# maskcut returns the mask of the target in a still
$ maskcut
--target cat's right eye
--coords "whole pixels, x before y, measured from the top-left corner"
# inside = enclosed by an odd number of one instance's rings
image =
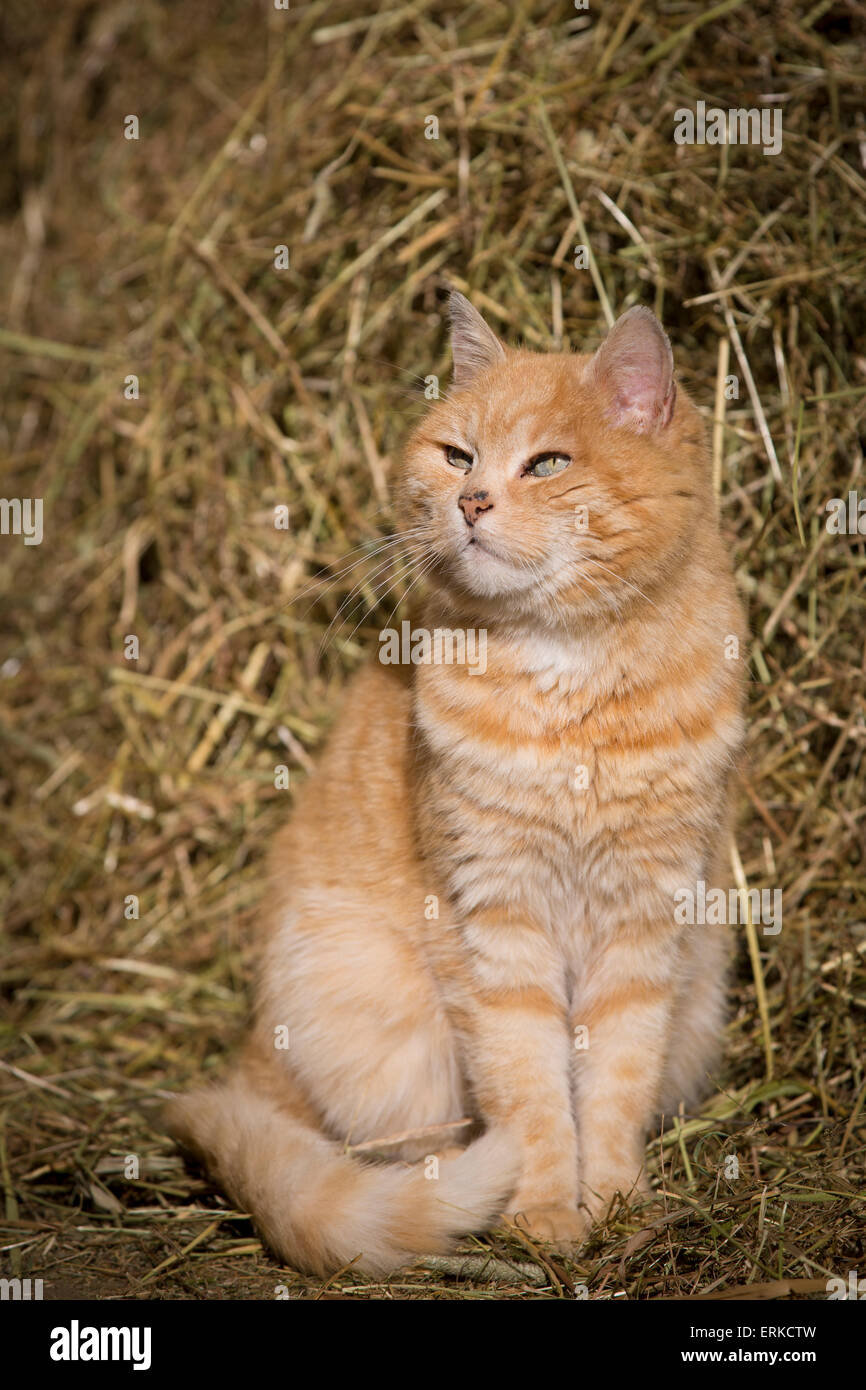
[[[474,461],[472,455],[457,447],[449,445],[445,447],[445,455],[448,463],[452,466],[466,472],[470,471]]]

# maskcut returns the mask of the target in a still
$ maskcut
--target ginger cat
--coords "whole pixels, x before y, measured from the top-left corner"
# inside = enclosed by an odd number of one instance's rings
[[[355,677],[330,744],[276,844],[253,1033],[229,1081],[173,1101],[168,1120],[178,1139],[199,1155],[283,1261],[321,1275],[346,1264],[377,1275],[505,1217],[541,1239],[577,1243],[618,1193],[641,1191],[647,1125],[699,1091],[717,1054],[724,1013],[727,928],[675,925],[674,893],[701,880],[724,886],[733,772],[743,739],[743,669],[730,651],[745,635],[728,556],[719,534],[703,422],[687,394],[676,389],[669,340],[649,309],[634,307],[618,320],[594,356],[506,349],[463,296],[451,296],[454,389],[431,409],[408,443],[397,484],[400,520],[429,563],[424,627],[486,632],[486,668],[442,661],[402,667],[373,662]],[[391,1146],[392,1163],[349,1156],[346,1146],[461,1120],[476,1124]],[[421,1162],[433,1147],[449,1146],[436,1164]]]

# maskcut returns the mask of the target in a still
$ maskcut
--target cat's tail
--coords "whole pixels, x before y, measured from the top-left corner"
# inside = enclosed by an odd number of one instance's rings
[[[242,1069],[225,1084],[172,1099],[166,1114],[167,1126],[178,1140],[201,1159],[239,1207],[251,1214],[264,1240],[284,1262],[322,1277],[351,1263],[355,1270],[380,1276],[423,1255],[446,1251],[455,1237],[488,1228],[502,1211],[518,1177],[516,1154],[505,1133],[490,1131],[456,1157],[439,1159],[437,1177],[425,1177],[429,1165],[371,1164],[352,1159],[300,1116],[250,1086]]]

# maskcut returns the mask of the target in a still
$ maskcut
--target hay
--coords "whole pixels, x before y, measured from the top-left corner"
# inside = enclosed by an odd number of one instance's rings
[[[860,115],[864,21],[855,7],[823,0],[806,14],[788,2],[597,6],[411,1],[359,16],[354,4],[320,0],[285,12],[246,4],[124,5],[71,0],[50,18],[22,2],[7,10],[1,207],[4,497],[44,498],[44,544],[0,536],[3,946],[2,1273],[44,1277],[47,1297],[270,1298],[279,1283],[295,1294],[423,1298],[572,1297],[582,1283],[593,1298],[812,1297],[864,1259],[866,876],[864,872],[864,539],[825,530],[825,501],[863,486],[866,160]],[[720,504],[753,634],[749,764],[736,843],[745,884],[783,889],[784,931],[741,942],[724,1074],[705,1108],[658,1135],[648,1150],[662,1206],[614,1213],[574,1263],[506,1234],[467,1244],[465,1259],[403,1272],[379,1287],[346,1270],[324,1286],[273,1265],[245,1218],[184,1167],[156,1124],[165,1091],[216,1069],[243,1029],[263,853],[293,794],[273,786],[276,763],[298,784],[327,729],[342,687],[402,595],[401,570],[361,561],[390,523],[386,480],[429,375],[449,373],[435,286],[443,273],[472,296],[503,334],[535,346],[586,346],[632,301],[653,303],[673,337],[681,376],[711,422]],[[697,103],[751,107],[765,95],[784,110],[783,151],[673,144],[674,110]],[[572,266],[579,242],[593,251],[588,270]],[[129,113],[140,117],[140,140],[122,138]],[[740,399],[724,398],[728,374],[739,376]],[[124,398],[128,376],[139,377],[140,399]],[[289,247],[289,268],[274,269],[277,246]],[[289,530],[273,525],[278,506],[289,507]]]

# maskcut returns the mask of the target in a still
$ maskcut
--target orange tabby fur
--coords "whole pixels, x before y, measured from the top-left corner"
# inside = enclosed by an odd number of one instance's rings
[[[345,1264],[379,1274],[506,1215],[537,1236],[574,1243],[615,1194],[642,1189],[645,1133],[655,1114],[697,1094],[717,1053],[723,1016],[727,929],[674,924],[673,894],[701,879],[722,885],[731,805],[730,778],[742,740],[742,666],[725,644],[745,636],[728,559],[718,531],[703,424],[687,394],[676,390],[668,341],[648,309],[624,314],[594,356],[506,350],[462,296],[452,296],[455,390],[431,409],[407,446],[397,489],[400,517],[431,563],[423,626],[487,631],[486,671],[455,664],[365,667],[347,692],[343,716],[275,848],[254,1031],[229,1082],[179,1099],[169,1108],[172,1131],[199,1155],[285,1261],[321,1274]],[[370,1164],[347,1155],[344,1146],[456,1120],[473,1116],[479,1133],[462,1152],[425,1165],[429,1142],[410,1140],[390,1151],[400,1162]],[[526,463],[541,454],[560,458],[551,477],[525,474]],[[469,473],[448,463],[446,445],[472,457]],[[274,1047],[279,1026],[288,1026],[289,1050]]]

